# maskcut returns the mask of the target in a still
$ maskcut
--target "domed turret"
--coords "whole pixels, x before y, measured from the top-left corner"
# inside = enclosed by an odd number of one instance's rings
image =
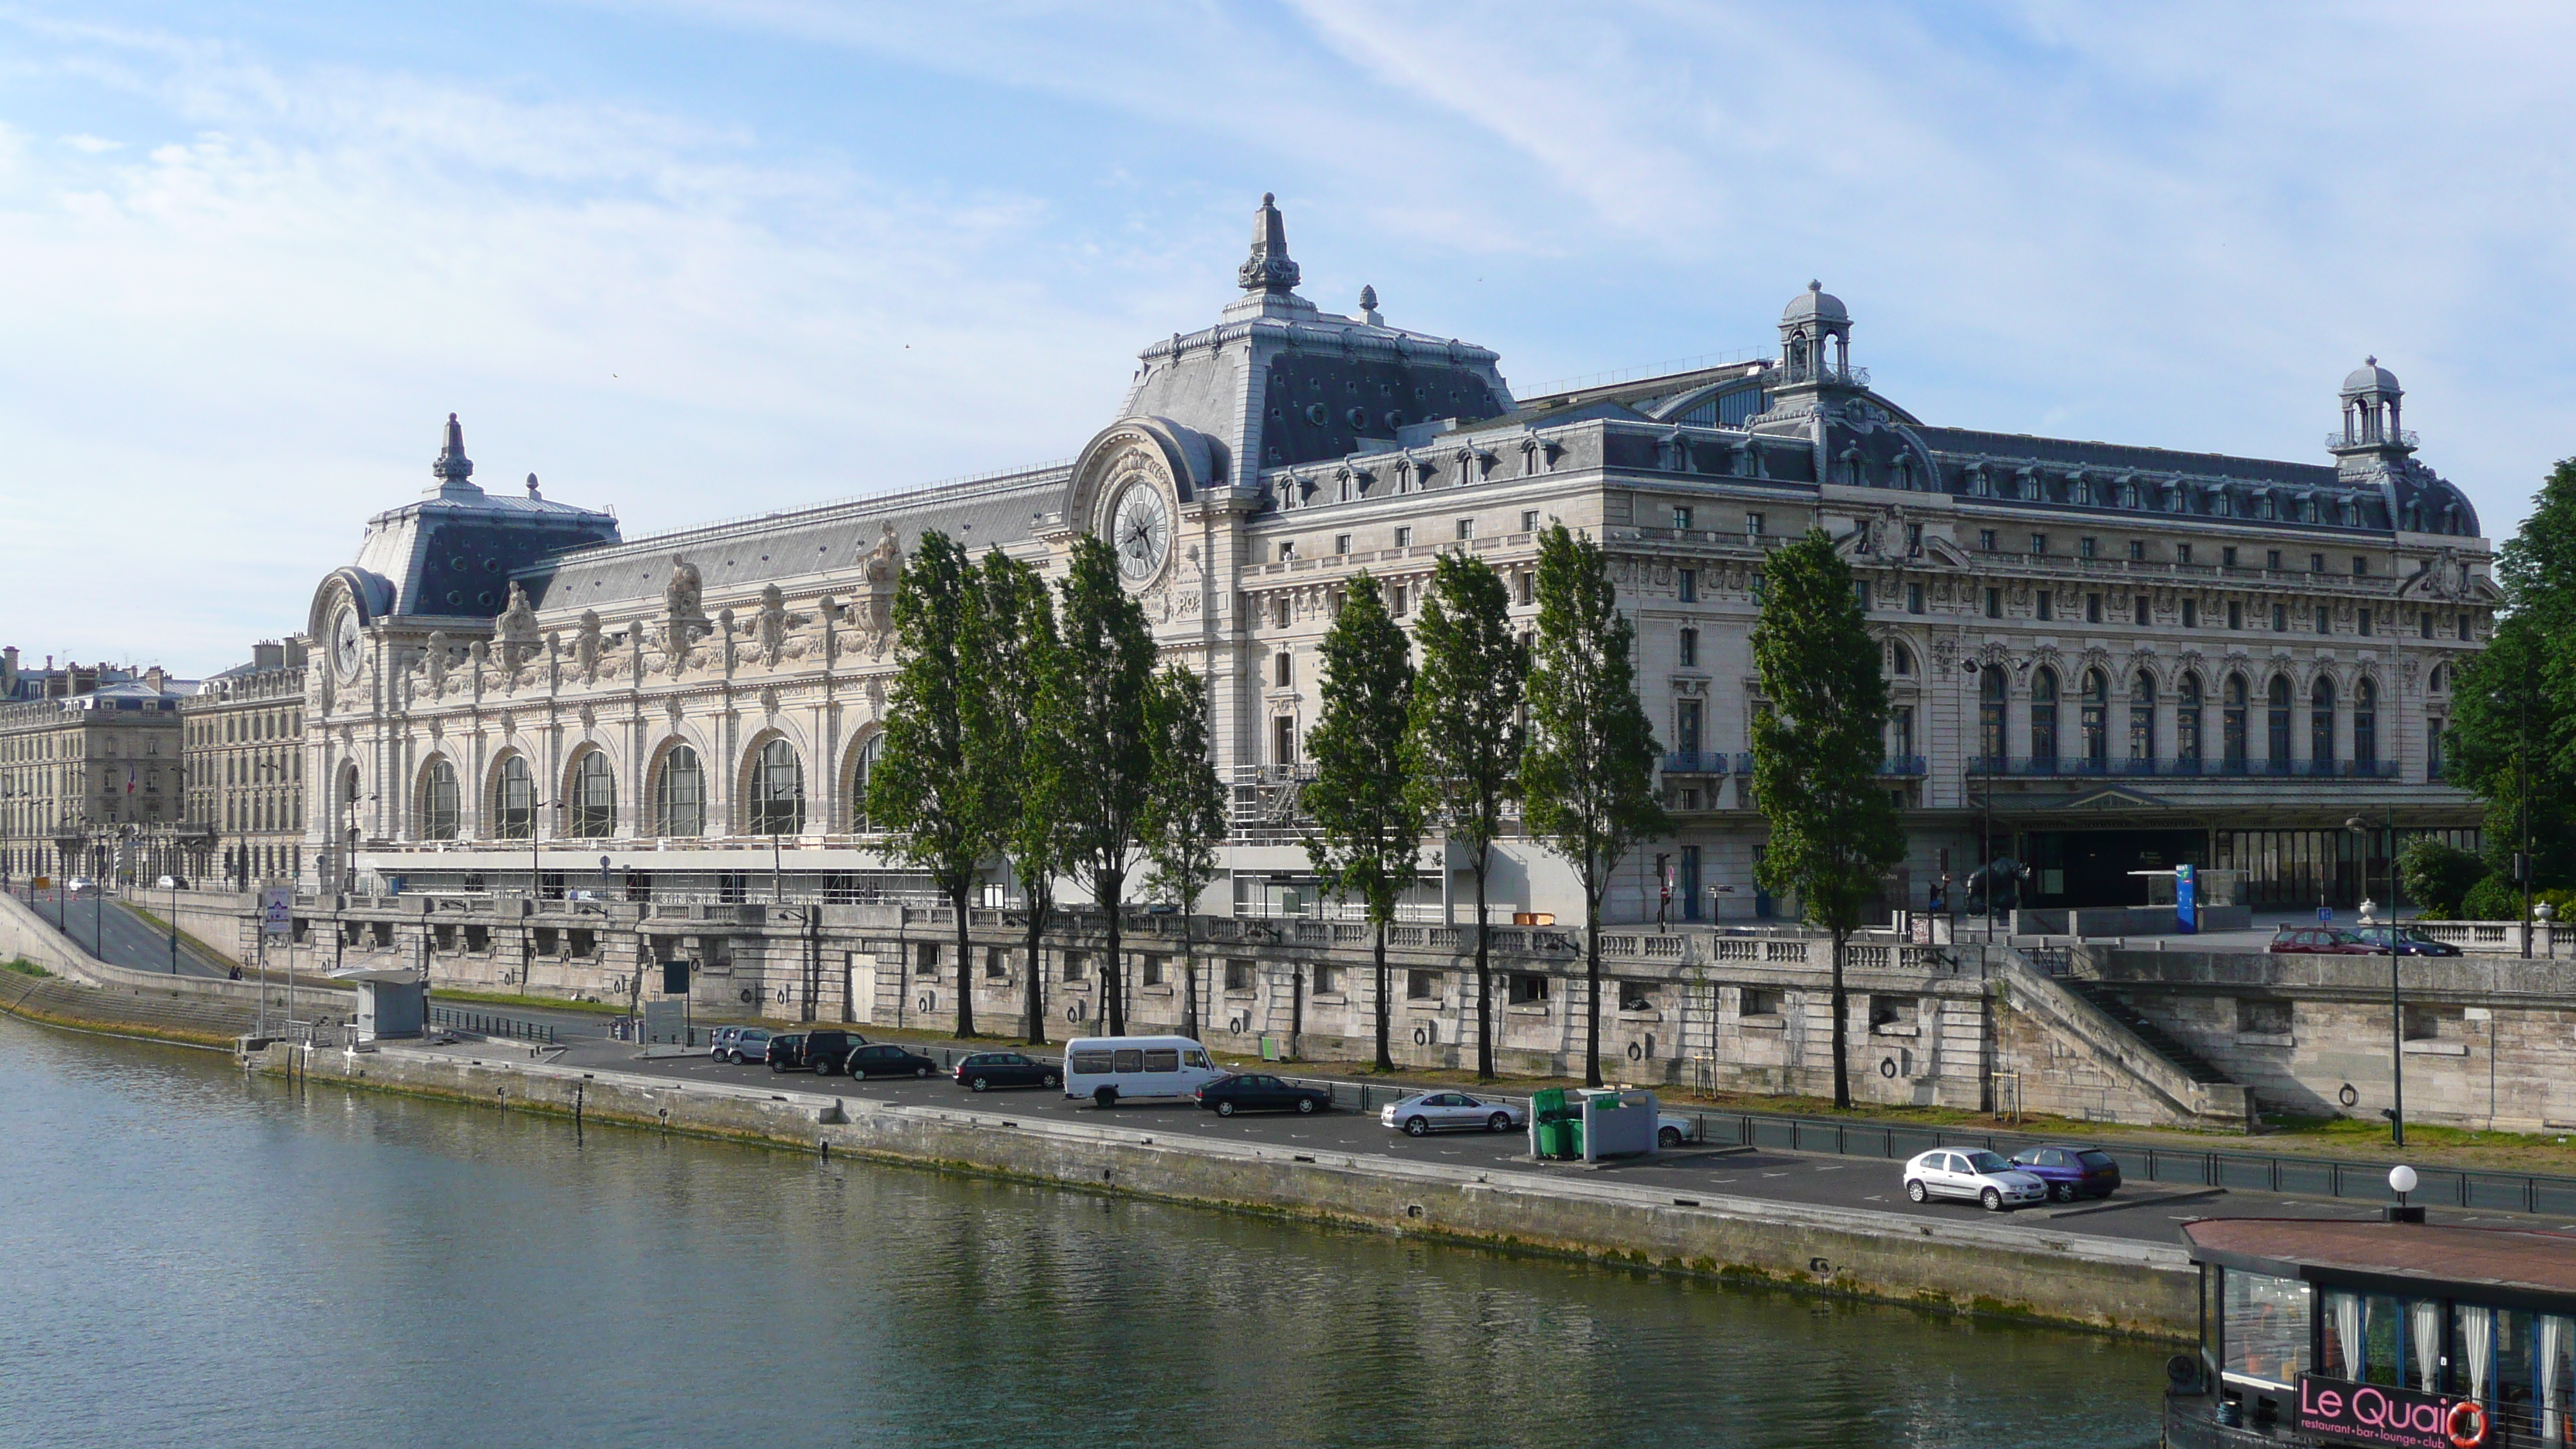
[[[1843,302],[1833,295],[1822,292],[1820,280],[1811,280],[1808,288],[1796,296],[1783,308],[1782,321],[1784,325],[1821,321],[1849,324],[1849,314]]]
[[[2345,377],[2340,389],[2343,417],[2341,433],[2329,436],[2328,447],[2339,457],[2385,453],[2399,456],[2413,447],[2415,439],[2399,425],[2403,390],[2393,372],[2379,366],[2375,355]]]
[[[1780,323],[1781,339],[1780,369],[1775,380],[1780,385],[1831,383],[1867,384],[1867,376],[1849,363],[1850,315],[1841,299],[1822,291],[1820,281],[1811,281],[1807,289],[1792,299],[1784,309]]]
[[[2393,397],[2402,396],[2403,390],[2394,374],[2378,364],[2375,356],[2369,356],[2361,367],[2348,374],[2341,386],[2341,395],[2348,398],[2368,393],[2378,393]]]

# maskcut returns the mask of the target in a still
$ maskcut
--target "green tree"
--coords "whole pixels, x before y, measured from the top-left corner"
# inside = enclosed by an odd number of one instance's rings
[[[2433,919],[2455,918],[2460,915],[2462,903],[2469,890],[2489,873],[2486,864],[2475,854],[2428,834],[2409,839],[2398,853],[2399,883],[2422,917]]]
[[[2447,778],[2485,799],[2484,844],[2489,864],[2519,891],[2576,884],[2576,458],[2558,463],[2535,498],[2532,513],[2500,552],[2495,570],[2504,595],[2504,611],[2485,650],[2460,666],[2455,683]],[[2517,881],[2512,871],[2527,830],[2531,844],[2530,879]]]
[[[1178,911],[1183,937],[1185,1007],[1183,1032],[1194,1039],[1200,1034],[1199,993],[1192,920],[1200,897],[1218,877],[1218,851],[1227,836],[1226,798],[1211,757],[1208,692],[1199,677],[1174,665],[1155,677],[1148,703],[1148,736],[1152,757],[1149,797],[1142,831],[1151,891]]]
[[[1051,722],[1047,778],[1054,783],[1064,834],[1066,870],[1088,890],[1105,919],[1107,952],[1101,977],[1105,1034],[1125,1035],[1121,929],[1127,879],[1134,865],[1152,777],[1152,756],[1145,712],[1157,654],[1140,606],[1122,587],[1114,553],[1107,542],[1088,534],[1075,542],[1061,587],[1058,662],[1048,673],[1043,705]]]
[[[951,903],[956,918],[957,1030],[961,1037],[975,1037],[969,905],[979,866],[996,842],[989,793],[969,737],[970,697],[980,625],[980,596],[969,584],[974,571],[963,548],[935,529],[925,533],[903,570],[892,605],[898,669],[888,697],[883,751],[869,775],[868,818],[894,834],[895,853],[927,873]]]
[[[1058,759],[1053,720],[1045,705],[1047,681],[1057,662],[1058,642],[1052,596],[1036,569],[993,548],[973,582],[982,599],[976,616],[981,624],[970,733],[1001,850],[1020,886],[1025,905],[1025,1040],[1032,1045],[1046,1044],[1044,936],[1053,915],[1054,885],[1067,857],[1066,832],[1059,807],[1062,785],[1053,772]]]
[[[1888,703],[1878,644],[1868,635],[1850,571],[1823,530],[1813,531],[1771,556],[1763,602],[1751,641],[1759,680],[1770,709],[1756,715],[1752,732],[1755,794],[1770,829],[1759,873],[1774,894],[1797,893],[1808,917],[1831,936],[1834,1090],[1837,1107],[1850,1106],[1847,1049],[1848,1003],[1845,981],[1846,943],[1889,872],[1904,856],[1904,838],[1892,797],[1878,780]]]
[[[1537,584],[1538,622],[1526,683],[1528,722],[1519,778],[1526,827],[1575,870],[1584,895],[1587,981],[1586,1082],[1600,1086],[1600,932],[1602,904],[1618,863],[1639,844],[1673,829],[1654,791],[1657,745],[1637,694],[1631,622],[1620,612],[1601,547],[1559,523],[1541,533]]]
[[[1314,826],[1305,847],[1326,888],[1342,898],[1360,900],[1371,924],[1376,1003],[1375,1064],[1390,1072],[1390,988],[1385,939],[1402,892],[1416,880],[1423,814],[1407,786],[1406,738],[1414,681],[1409,641],[1387,612],[1375,581],[1364,572],[1353,579],[1321,648],[1323,672],[1318,719],[1306,740],[1316,777],[1302,788],[1300,804]]]
[[[1522,746],[1522,692],[1527,670],[1526,652],[1510,626],[1508,593],[1500,575],[1480,558],[1461,552],[1439,556],[1416,631],[1423,652],[1409,722],[1407,769],[1417,808],[1469,851],[1476,896],[1477,1071],[1481,1081],[1495,1078],[1487,908],[1492,848],[1518,784]]]

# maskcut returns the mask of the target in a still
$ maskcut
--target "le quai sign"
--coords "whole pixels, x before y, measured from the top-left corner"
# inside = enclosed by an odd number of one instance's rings
[[[2478,1449],[2489,1442],[2489,1420],[2477,1401],[2303,1374],[2299,1378],[2298,1429],[2336,1442],[2403,1449]]]

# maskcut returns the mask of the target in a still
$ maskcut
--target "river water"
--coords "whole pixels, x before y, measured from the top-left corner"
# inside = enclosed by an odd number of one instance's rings
[[[1166,1446],[2125,1446],[2153,1441],[2161,1349],[2040,1329],[1952,1320],[1354,1233],[570,1124],[248,1077],[214,1054],[54,1032],[0,1017],[0,1443],[307,1446],[853,1445]]]

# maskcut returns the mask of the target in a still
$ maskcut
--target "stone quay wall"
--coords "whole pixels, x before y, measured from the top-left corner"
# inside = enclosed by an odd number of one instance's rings
[[[1919,1306],[1929,1310],[2014,1316],[2179,1341],[2197,1333],[2197,1280],[2180,1248],[1981,1221],[1927,1223],[1891,1214],[1719,1197],[1688,1199],[1619,1183],[1609,1174],[1496,1175],[1394,1159],[1160,1135],[1145,1129],[1017,1121],[1007,1112],[921,1107],[799,1093],[408,1050],[354,1052],[275,1043],[259,1054],[258,1067],[271,1073],[620,1126],[681,1132],[1238,1211],[1246,1211]]]

